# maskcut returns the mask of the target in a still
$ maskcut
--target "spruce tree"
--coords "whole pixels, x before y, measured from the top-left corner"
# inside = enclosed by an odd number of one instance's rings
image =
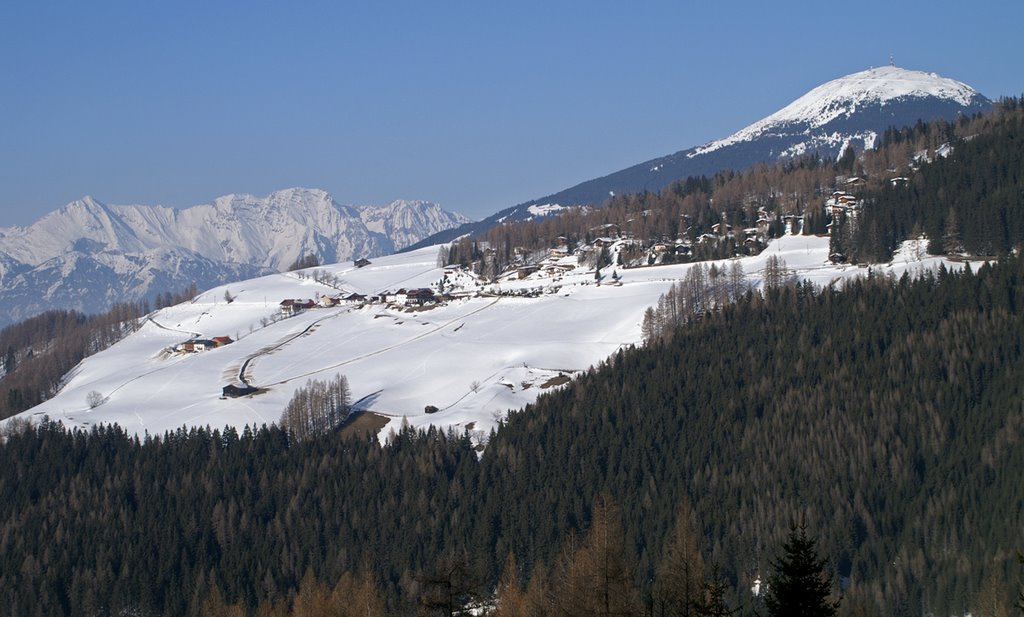
[[[829,600],[832,584],[832,577],[825,573],[825,560],[818,558],[815,539],[808,537],[804,525],[794,525],[791,529],[787,540],[783,545],[783,554],[773,565],[775,573],[769,580],[769,587],[765,597],[765,603],[771,617],[831,617],[837,614],[838,602]]]
[[[738,613],[740,609],[729,609],[725,600],[725,596],[727,589],[727,584],[721,576],[719,568],[716,564],[711,570],[711,575],[702,583],[702,596],[693,603],[693,614],[697,617],[730,617]]]

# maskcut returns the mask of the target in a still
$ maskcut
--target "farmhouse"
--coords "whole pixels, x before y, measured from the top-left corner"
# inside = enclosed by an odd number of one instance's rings
[[[244,384],[240,386],[232,384],[230,384],[223,387],[222,392],[222,396],[226,398],[235,398],[252,394],[257,392],[258,389],[248,384]]]
[[[371,265],[371,262],[367,259],[363,258],[354,261],[354,265],[358,268],[362,268],[366,266]]]
[[[393,292],[388,291],[382,294],[383,301],[387,303],[404,305],[407,298],[407,291],[403,288]]]
[[[192,339],[179,344],[175,347],[175,351],[188,353],[197,352],[201,352],[221,346],[214,340],[208,339]],[[220,338],[226,338],[229,342],[231,338],[225,337],[217,337]]]
[[[406,296],[405,305],[421,305],[434,302],[434,292],[428,288],[418,288],[416,289],[411,289],[406,292]]]
[[[767,236],[769,232],[770,226],[770,222],[766,216],[762,214],[756,222],[756,232],[763,236]]]
[[[564,264],[551,264],[545,267],[545,273],[551,276],[558,276],[574,270],[575,266]]]
[[[286,299],[281,301],[280,306],[281,312],[283,315],[290,316],[294,315],[303,310],[310,309],[316,306],[316,303],[312,300]]]

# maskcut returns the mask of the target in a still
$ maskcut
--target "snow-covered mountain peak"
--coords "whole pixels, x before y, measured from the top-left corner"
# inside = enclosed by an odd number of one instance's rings
[[[338,204],[326,190],[296,187],[280,190],[263,197],[246,194],[230,194],[201,205],[181,209],[140,205],[108,205],[88,196],[57,209],[27,228],[0,229],[0,325],[54,307],[102,311],[115,301],[135,300],[158,292],[179,290],[195,282],[201,288],[271,271],[284,270],[299,259],[313,254],[322,264],[387,254],[439,231],[464,223],[467,219],[429,202],[398,200],[386,206],[355,207]]]
[[[396,199],[387,205],[381,207],[390,210],[399,210],[411,207],[416,207],[436,205],[431,202],[422,200],[416,200]]]
[[[808,134],[812,131],[849,118],[870,108],[883,108],[889,104],[918,100],[937,100],[967,108],[988,103],[987,99],[965,83],[931,73],[906,69],[894,66],[884,66],[847,75],[818,86],[780,110],[723,139],[714,141],[697,148],[689,154],[690,158],[741,142],[753,141],[765,135],[780,134]]]
[[[250,210],[254,209],[262,211],[275,210],[312,210],[310,209],[338,207],[331,194],[324,190],[295,187],[272,192],[267,196],[262,198],[248,193],[236,193],[223,196],[214,200],[213,205],[218,211],[227,213],[237,210]]]
[[[45,216],[44,219],[51,218],[65,217],[74,219],[78,222],[82,222],[104,218],[110,216],[110,210],[105,204],[88,195],[67,204],[62,208]]]
[[[295,187],[272,192],[267,198],[267,202],[272,205],[282,207],[287,207],[298,206],[305,207],[330,206],[336,205],[335,201],[330,193],[324,190],[298,187]]]
[[[361,220],[370,231],[391,238],[396,249],[401,249],[414,243],[424,236],[416,237],[415,230],[430,228],[453,228],[470,221],[459,213],[451,213],[444,210],[437,204],[427,201],[398,199],[385,206],[361,206],[357,208]]]
[[[67,208],[72,209],[78,208],[92,211],[101,210],[105,210],[106,208],[105,204],[97,200],[90,195],[86,195],[80,199],[75,200],[66,205]]]
[[[764,119],[765,123],[807,122],[814,127],[822,126],[842,114],[855,112],[856,106],[869,102],[876,102],[883,105],[892,100],[908,97],[933,97],[954,101],[966,107],[981,95],[972,88],[961,82],[930,73],[905,69],[893,65],[866,70],[833,80],[815,88],[778,112]]]

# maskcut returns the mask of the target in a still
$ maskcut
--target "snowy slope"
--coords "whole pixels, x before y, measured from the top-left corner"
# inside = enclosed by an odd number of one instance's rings
[[[314,254],[327,263],[387,254],[438,231],[462,224],[466,219],[425,201],[396,201],[385,206],[342,206],[323,190],[293,188],[272,193],[264,199],[250,195],[228,195],[213,202],[179,210],[164,207],[107,205],[90,197],[72,202],[26,228],[0,228],[0,325],[52,308],[73,308],[89,312],[105,310],[112,302],[152,297],[156,292],[181,290],[194,281],[201,288],[286,268],[302,255]]]
[[[968,109],[984,102],[984,97],[964,83],[931,73],[909,70],[893,66],[886,66],[856,73],[828,82],[813,89],[782,109],[726,138],[702,146],[687,154],[688,158],[693,158],[725,147],[766,137],[802,136],[808,139],[790,145],[789,155],[812,151],[819,145],[849,142],[850,138],[858,138],[872,148],[874,139],[883,127],[865,127],[860,131],[833,131],[828,128],[842,121],[850,121],[870,110],[872,115],[886,107],[917,100],[922,101],[933,99],[950,102]]]
[[[619,270],[622,285],[595,285],[593,272],[582,268],[554,277],[540,274],[479,287],[469,275],[448,275],[453,287],[469,296],[431,309],[411,311],[379,305],[312,309],[277,321],[279,300],[352,292],[369,293],[436,284],[445,274],[435,264],[437,246],[404,254],[375,259],[372,265],[359,269],[343,264],[323,268],[337,276],[337,287],[327,287],[293,273],[257,278],[210,290],[192,302],[155,312],[141,330],[112,347],[82,362],[68,377],[58,396],[20,416],[37,420],[45,415],[74,427],[115,422],[133,432],[157,434],[183,426],[239,426],[276,421],[294,391],[310,378],[327,379],[338,373],[348,376],[357,407],[390,416],[392,429],[405,417],[414,426],[436,425],[473,428],[480,439],[509,410],[530,403],[561,376],[572,375],[610,356],[621,346],[639,343],[641,316],[673,282],[685,276],[691,264]],[[739,260],[751,283],[759,286],[767,257],[778,254],[799,275],[822,285],[867,272],[863,267],[831,265],[827,260],[828,238],[789,236],[773,242],[762,255]],[[936,266],[940,261],[910,247],[877,271],[905,272]],[[210,337],[227,335],[238,342],[197,354],[171,354],[167,349],[194,336]],[[221,387],[238,381],[244,364],[249,383],[266,389],[266,393],[235,399],[221,399]],[[106,398],[102,405],[88,410],[85,397],[94,390]],[[538,297],[494,296],[489,293],[525,291],[542,291]],[[226,289],[236,298],[230,305],[223,300]],[[440,408],[436,414],[424,413],[428,404]]]
[[[991,102],[966,84],[930,73],[888,66],[859,72],[831,81],[813,89],[782,109],[723,139],[647,161],[601,177],[583,182],[565,190],[503,210],[483,220],[438,233],[425,239],[423,245],[449,241],[466,233],[478,233],[505,221],[523,220],[545,214],[545,204],[576,205],[600,205],[611,196],[646,191],[657,192],[675,181],[692,176],[711,175],[724,169],[741,170],[760,163],[813,153],[829,158],[838,157],[850,144],[858,149],[873,148],[886,129],[913,125],[919,120],[950,119],[991,110]]]

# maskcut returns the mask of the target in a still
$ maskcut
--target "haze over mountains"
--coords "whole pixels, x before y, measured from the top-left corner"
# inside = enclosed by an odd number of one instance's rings
[[[885,66],[847,75],[816,87],[787,106],[725,138],[647,161],[504,210],[482,220],[436,234],[411,247],[415,248],[453,239],[463,234],[483,231],[506,220],[523,220],[556,212],[559,207],[601,204],[613,194],[658,191],[677,180],[692,176],[709,175],[724,169],[742,170],[760,162],[769,162],[816,152],[825,159],[835,159],[850,145],[859,151],[877,145],[877,141],[887,128],[914,125],[918,120],[947,119],[989,111],[993,105],[990,100],[964,83],[932,73]]]
[[[162,292],[182,289],[194,282],[201,289],[285,269],[297,259],[313,253],[325,264],[391,253],[433,233],[464,223],[469,219],[429,202],[397,200],[388,205],[356,207],[338,204],[326,191],[293,187],[261,198],[250,195],[226,195],[210,203],[179,210],[157,206],[133,205],[107,205],[89,196],[71,203],[25,228],[0,228],[0,326],[52,308],[103,311],[114,302],[139,300]]]

